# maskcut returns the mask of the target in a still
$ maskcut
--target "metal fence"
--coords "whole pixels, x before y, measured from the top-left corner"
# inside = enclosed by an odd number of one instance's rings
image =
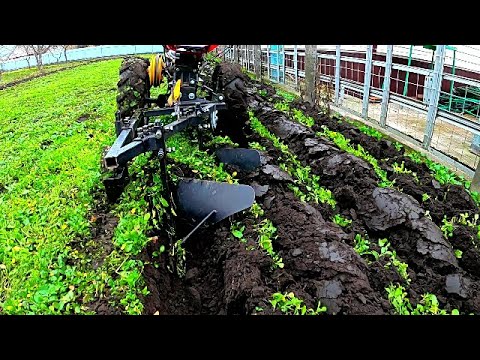
[[[158,53],[163,52],[163,46],[159,45],[103,45],[97,46],[67,50],[67,61],[73,61],[90,59],[114,56],[133,55],[137,54]],[[7,71],[36,66],[36,60],[34,56],[27,56],[22,58],[13,60],[6,61],[0,64],[2,70]],[[63,51],[59,50],[59,51],[43,54],[42,61],[44,65],[66,61],[65,56]]]
[[[419,146],[452,167],[472,178],[479,163],[480,143],[480,49],[463,46],[459,48],[443,45],[432,45],[422,46],[400,45],[329,46],[317,45],[316,74],[317,81],[330,85],[334,91],[333,109],[354,115],[403,140],[407,144]],[[301,91],[301,84],[305,77],[305,45],[263,45],[260,65],[262,76],[297,91]],[[237,45],[226,53],[226,58],[237,61],[248,70],[254,71],[253,45]]]

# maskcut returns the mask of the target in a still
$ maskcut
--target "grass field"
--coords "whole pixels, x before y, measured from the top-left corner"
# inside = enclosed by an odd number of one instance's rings
[[[129,261],[132,252],[139,250],[131,246],[126,250],[120,246],[110,253],[100,267],[93,269],[91,256],[86,256],[81,250],[72,248],[72,242],[78,238],[85,244],[89,238],[94,204],[93,193],[101,182],[100,163],[102,149],[114,140],[113,122],[115,110],[116,84],[120,59],[95,63],[43,77],[0,92],[0,125],[2,129],[0,136],[0,275],[0,312],[12,314],[42,313],[47,314],[90,312],[86,304],[102,297],[105,290],[115,294],[119,300],[124,296],[123,304],[127,311],[137,313],[141,311],[135,296],[130,293],[135,285],[122,294],[122,282],[134,282],[140,277],[134,260]],[[114,237],[122,239],[122,231],[131,231],[138,222],[130,211],[137,203],[128,201],[129,190],[115,212],[121,218]],[[115,280],[111,278],[116,271]]]
[[[39,74],[38,68],[35,66],[29,67],[31,68],[26,68],[10,71],[3,73],[0,79],[0,85],[4,85],[9,83],[27,78]],[[80,64],[85,63],[85,61],[70,61],[66,63],[43,65],[43,71],[45,75],[51,72],[55,71],[59,69],[67,69],[71,67],[74,67]]]

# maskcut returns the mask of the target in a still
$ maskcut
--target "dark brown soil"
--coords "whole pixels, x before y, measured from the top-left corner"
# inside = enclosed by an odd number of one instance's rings
[[[72,248],[80,252],[83,256],[71,263],[78,267],[87,266],[96,269],[102,265],[105,259],[111,252],[113,248],[112,238],[116,227],[118,223],[118,219],[111,211],[111,205],[106,201],[103,189],[98,188],[93,192],[94,202],[94,208],[90,214],[89,218],[91,225],[91,235],[87,238],[79,238],[72,241],[71,244]],[[98,298],[86,304],[89,309],[100,315],[118,315],[122,313],[120,309],[115,307],[110,304],[111,297],[107,288],[102,298]],[[81,258],[87,258],[90,260],[88,264],[82,263]]]
[[[146,298],[146,314],[232,314],[275,313],[269,303],[273,293],[292,291],[310,307],[315,309],[318,301],[326,305],[330,314],[385,314],[393,312],[385,297],[384,283],[377,279],[395,280],[399,275],[380,266],[378,271],[370,271],[366,263],[352,248],[353,234],[346,232],[330,220],[333,211],[329,206],[300,202],[286,186],[292,179],[278,168],[279,152],[262,139],[254,136],[248,127],[246,88],[240,87],[235,96],[227,97],[228,106],[242,112],[237,118],[243,118],[242,131],[249,141],[259,141],[269,149],[262,154],[262,167],[251,174],[242,174],[241,182],[253,186],[268,185],[268,190],[256,199],[264,209],[266,218],[270,219],[276,228],[278,237],[274,241],[274,248],[283,259],[284,268],[273,270],[271,258],[258,248],[256,235],[252,227],[261,219],[254,219],[251,214],[238,214],[231,220],[227,219],[212,227],[201,230],[188,240],[185,247],[187,251],[187,274],[183,281],[165,271],[164,263],[157,268],[147,264],[145,273],[152,295]],[[241,221],[246,227],[245,233],[246,243],[241,242],[230,234],[230,221]],[[239,69],[234,66],[222,68],[228,79],[228,72],[236,73]],[[151,244],[148,253],[153,253],[155,245]],[[234,106],[228,102],[240,99]],[[182,169],[182,173],[190,175],[186,169]],[[253,96],[259,102],[263,100],[257,96]]]
[[[378,180],[369,164],[336,148],[330,141],[315,136],[313,131],[320,130],[314,126],[312,130],[289,120],[280,112],[267,105],[257,106],[256,115],[268,128],[285,142],[306,165],[310,165],[316,174],[320,175],[322,185],[332,190],[337,200],[341,213],[351,213],[354,220],[353,225],[357,231],[363,228],[369,234],[371,239],[388,238],[400,259],[408,263],[411,270],[409,274],[413,282],[408,290],[411,298],[418,301],[420,295],[428,292],[435,293],[446,309],[456,308],[466,312],[476,312],[479,306],[478,282],[479,252],[475,245],[476,231],[461,227],[456,229],[453,237],[447,240],[443,236],[439,227],[444,214],[448,218],[463,212],[478,213],[478,209],[464,188],[457,186],[442,186],[434,181],[425,165],[420,166],[399,155],[395,148],[384,140],[377,142],[369,137],[361,141],[357,139],[367,136],[344,122],[338,125],[334,119],[320,118],[329,128],[341,132],[354,143],[359,143],[378,159],[389,157],[385,162],[385,170],[394,161],[404,161],[408,168],[417,172],[420,183],[418,184],[406,175],[397,175],[397,183],[402,184],[403,192],[376,187]],[[420,203],[423,192],[431,194],[432,202]],[[464,252],[460,261],[455,257],[453,249],[459,249]],[[430,211],[432,220],[425,216],[425,209]],[[308,107],[297,103],[298,108],[308,109]],[[389,282],[384,282],[383,287],[387,286]],[[340,126],[351,127],[339,129]]]
[[[459,213],[466,212],[470,214],[479,213],[480,209],[476,205],[463,186],[447,184],[441,185],[432,175],[426,164],[417,164],[403,154],[403,150],[398,150],[393,146],[391,141],[383,139],[379,141],[363,133],[354,126],[345,121],[321,115],[307,103],[295,101],[292,106],[305,112],[316,120],[316,125],[312,126],[312,131],[321,131],[321,125],[325,125],[331,130],[342,133],[354,145],[359,144],[378,160],[380,167],[388,172],[390,180],[395,180],[397,186],[402,189],[403,193],[413,196],[417,201],[422,202],[422,194],[428,194],[431,200],[421,205],[424,209],[429,211],[434,222],[440,226],[444,215],[449,219]],[[417,183],[411,175],[394,173],[392,167],[395,162],[400,165],[403,161],[406,168],[416,173],[419,182]]]
[[[403,193],[395,189],[378,187],[378,178],[368,163],[340,150],[331,141],[316,136],[315,131],[292,121],[256,93],[260,87],[244,76],[237,65],[223,64],[215,73],[216,80],[228,88],[225,92],[229,110],[222,113],[219,122],[220,131],[243,145],[255,140],[265,146],[261,168],[249,174],[239,173],[240,182],[255,187],[266,186],[256,199],[265,211],[264,218],[268,218],[278,230],[272,247],[283,258],[284,268],[273,269],[272,259],[258,247],[254,226],[261,221],[248,212],[238,214],[215,225],[202,228],[186,242],[186,277],[181,279],[167,271],[167,254],[154,258],[153,254],[167,238],[161,233],[156,234],[159,240],[149,243],[141,257],[151,263],[146,265],[144,275],[151,293],[144,301],[146,314],[281,314],[278,310],[274,311],[269,302],[275,292],[294,292],[308,307],[316,308],[318,301],[327,306],[328,314],[394,314],[385,290],[390,283],[402,283],[407,289],[409,298],[415,305],[427,291],[436,295],[442,309],[451,310],[457,308],[463,313],[480,313],[480,255],[472,239],[476,239],[475,230],[465,227],[456,227],[453,238],[445,239],[439,227],[444,214],[456,215],[464,211],[479,212],[463,188],[437,186],[424,166],[414,164],[400,154],[387,141],[377,143],[352,128],[335,128],[333,119],[321,119],[331,128],[354,138],[378,159],[389,157],[382,165],[387,169],[394,162],[404,160],[407,168],[417,172],[420,185],[406,176],[391,175],[403,189]],[[279,168],[280,153],[271,144],[251,132],[247,111],[249,107],[268,129],[284,141],[305,166],[310,165],[313,173],[319,175],[321,185],[331,190],[338,204],[335,210],[326,205],[301,202],[287,187],[293,179]],[[355,234],[368,234],[372,247],[378,250],[377,239],[388,238],[399,259],[407,263],[411,284],[407,285],[392,267],[386,268],[385,258],[368,263],[356,253],[353,247]],[[232,236],[229,225],[237,221],[245,225],[244,242]],[[352,224],[343,229],[330,220],[335,212],[352,220]],[[186,234],[191,228],[191,224],[179,223],[179,234]],[[177,170],[185,176],[196,176],[189,169],[178,165]],[[431,195],[432,203],[421,203],[424,191]],[[454,257],[455,248],[464,251],[461,260]],[[432,221],[425,213],[430,210]]]

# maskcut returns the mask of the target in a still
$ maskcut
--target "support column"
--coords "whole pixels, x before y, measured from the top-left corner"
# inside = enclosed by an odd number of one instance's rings
[[[253,49],[254,53],[254,71],[257,78],[257,79],[261,80],[261,45],[254,45]]]
[[[317,45],[305,45],[305,75],[306,95],[306,99],[310,104],[314,105],[316,97],[315,94],[315,73],[317,53]]]
[[[294,59],[293,57],[294,65],[294,69],[295,83],[295,87],[298,88],[298,50],[297,45],[294,45]]]
[[[477,165],[476,172],[475,170],[474,176],[471,182],[471,185],[470,190],[477,192],[480,192],[480,160],[479,163]]]
[[[334,101],[336,106],[339,106],[340,102],[340,78],[341,72],[340,74],[341,54],[341,46],[337,44],[336,48],[336,52],[335,73],[335,99]]]
[[[383,86],[382,95],[381,112],[380,117],[380,126],[384,127],[386,126],[386,122],[388,111],[388,107],[390,91],[391,72],[392,68],[393,45],[388,45],[387,48],[385,69]]]
[[[267,60],[266,58],[267,64],[267,80],[270,81],[270,45],[267,45]]]
[[[362,117],[367,120],[368,116],[368,109],[370,93],[371,76],[372,64],[372,45],[367,45],[366,58],[364,77],[364,89],[363,94],[362,113]]]
[[[424,136],[423,145],[423,149],[429,149],[434,130],[435,120],[437,115],[439,98],[441,90],[441,86],[443,77],[443,69],[446,45],[437,45],[435,52],[435,60],[434,65],[432,86],[430,99],[427,116],[427,123]]]
[[[236,63],[240,62],[239,61],[238,56],[239,52],[238,49],[238,45],[233,45],[233,57],[232,61]]]

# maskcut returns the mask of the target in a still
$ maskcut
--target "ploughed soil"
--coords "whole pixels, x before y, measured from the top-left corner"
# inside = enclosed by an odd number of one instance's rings
[[[282,314],[279,310],[273,310],[269,302],[275,292],[292,292],[309,307],[315,309],[319,300],[326,307],[328,314],[395,314],[384,289],[392,283],[403,284],[413,305],[418,303],[425,293],[435,293],[443,310],[459,309],[461,313],[480,313],[480,254],[476,244],[476,231],[466,226],[456,226],[452,238],[445,238],[440,228],[444,214],[448,218],[463,212],[478,213],[478,208],[461,186],[443,186],[434,180],[425,166],[416,164],[405,157],[388,141],[371,139],[344,121],[321,116],[304,102],[297,102],[293,105],[312,115],[318,123],[311,129],[293,121],[258,94],[258,89],[265,89],[269,95],[275,97],[272,88],[255,82],[245,76],[237,65],[223,62],[213,75],[213,81],[223,88],[228,109],[219,114],[219,133],[228,135],[243,146],[255,140],[267,149],[261,152],[262,167],[250,173],[239,172],[240,183],[254,186],[257,201],[266,213],[258,219],[246,210],[214,225],[201,227],[184,245],[186,252],[186,275],[181,279],[167,270],[168,255],[152,256],[167,237],[160,231],[158,241],[149,243],[142,256],[146,262],[144,275],[151,293],[144,300],[146,314]],[[270,142],[253,133],[249,126],[248,108],[273,133],[281,139],[305,166],[311,166],[312,173],[320,176],[320,185],[330,190],[338,203],[334,210],[328,205],[300,201],[287,186],[294,180],[279,168],[283,158]],[[330,140],[315,135],[322,124],[343,134],[355,144],[360,144],[378,159],[398,188],[379,188],[378,178],[368,163],[339,149]],[[369,237],[372,249],[379,250],[378,239],[388,238],[399,260],[407,263],[411,283],[407,284],[384,258],[361,258],[354,249],[355,233]],[[272,247],[283,258],[284,267],[274,269],[271,257],[258,247],[258,236],[254,228],[264,219],[269,219],[277,229]],[[391,166],[396,160],[417,173],[418,182],[410,175],[394,174]],[[237,222],[245,225],[244,242],[232,236],[230,225]],[[183,165],[177,163],[172,171],[186,177],[197,177],[195,173]],[[353,221],[344,229],[333,222],[332,216],[337,213]],[[177,224],[177,238],[184,235],[195,226],[185,221]],[[430,201],[422,202],[422,193],[430,194]],[[455,256],[456,248],[464,253],[460,259]]]

